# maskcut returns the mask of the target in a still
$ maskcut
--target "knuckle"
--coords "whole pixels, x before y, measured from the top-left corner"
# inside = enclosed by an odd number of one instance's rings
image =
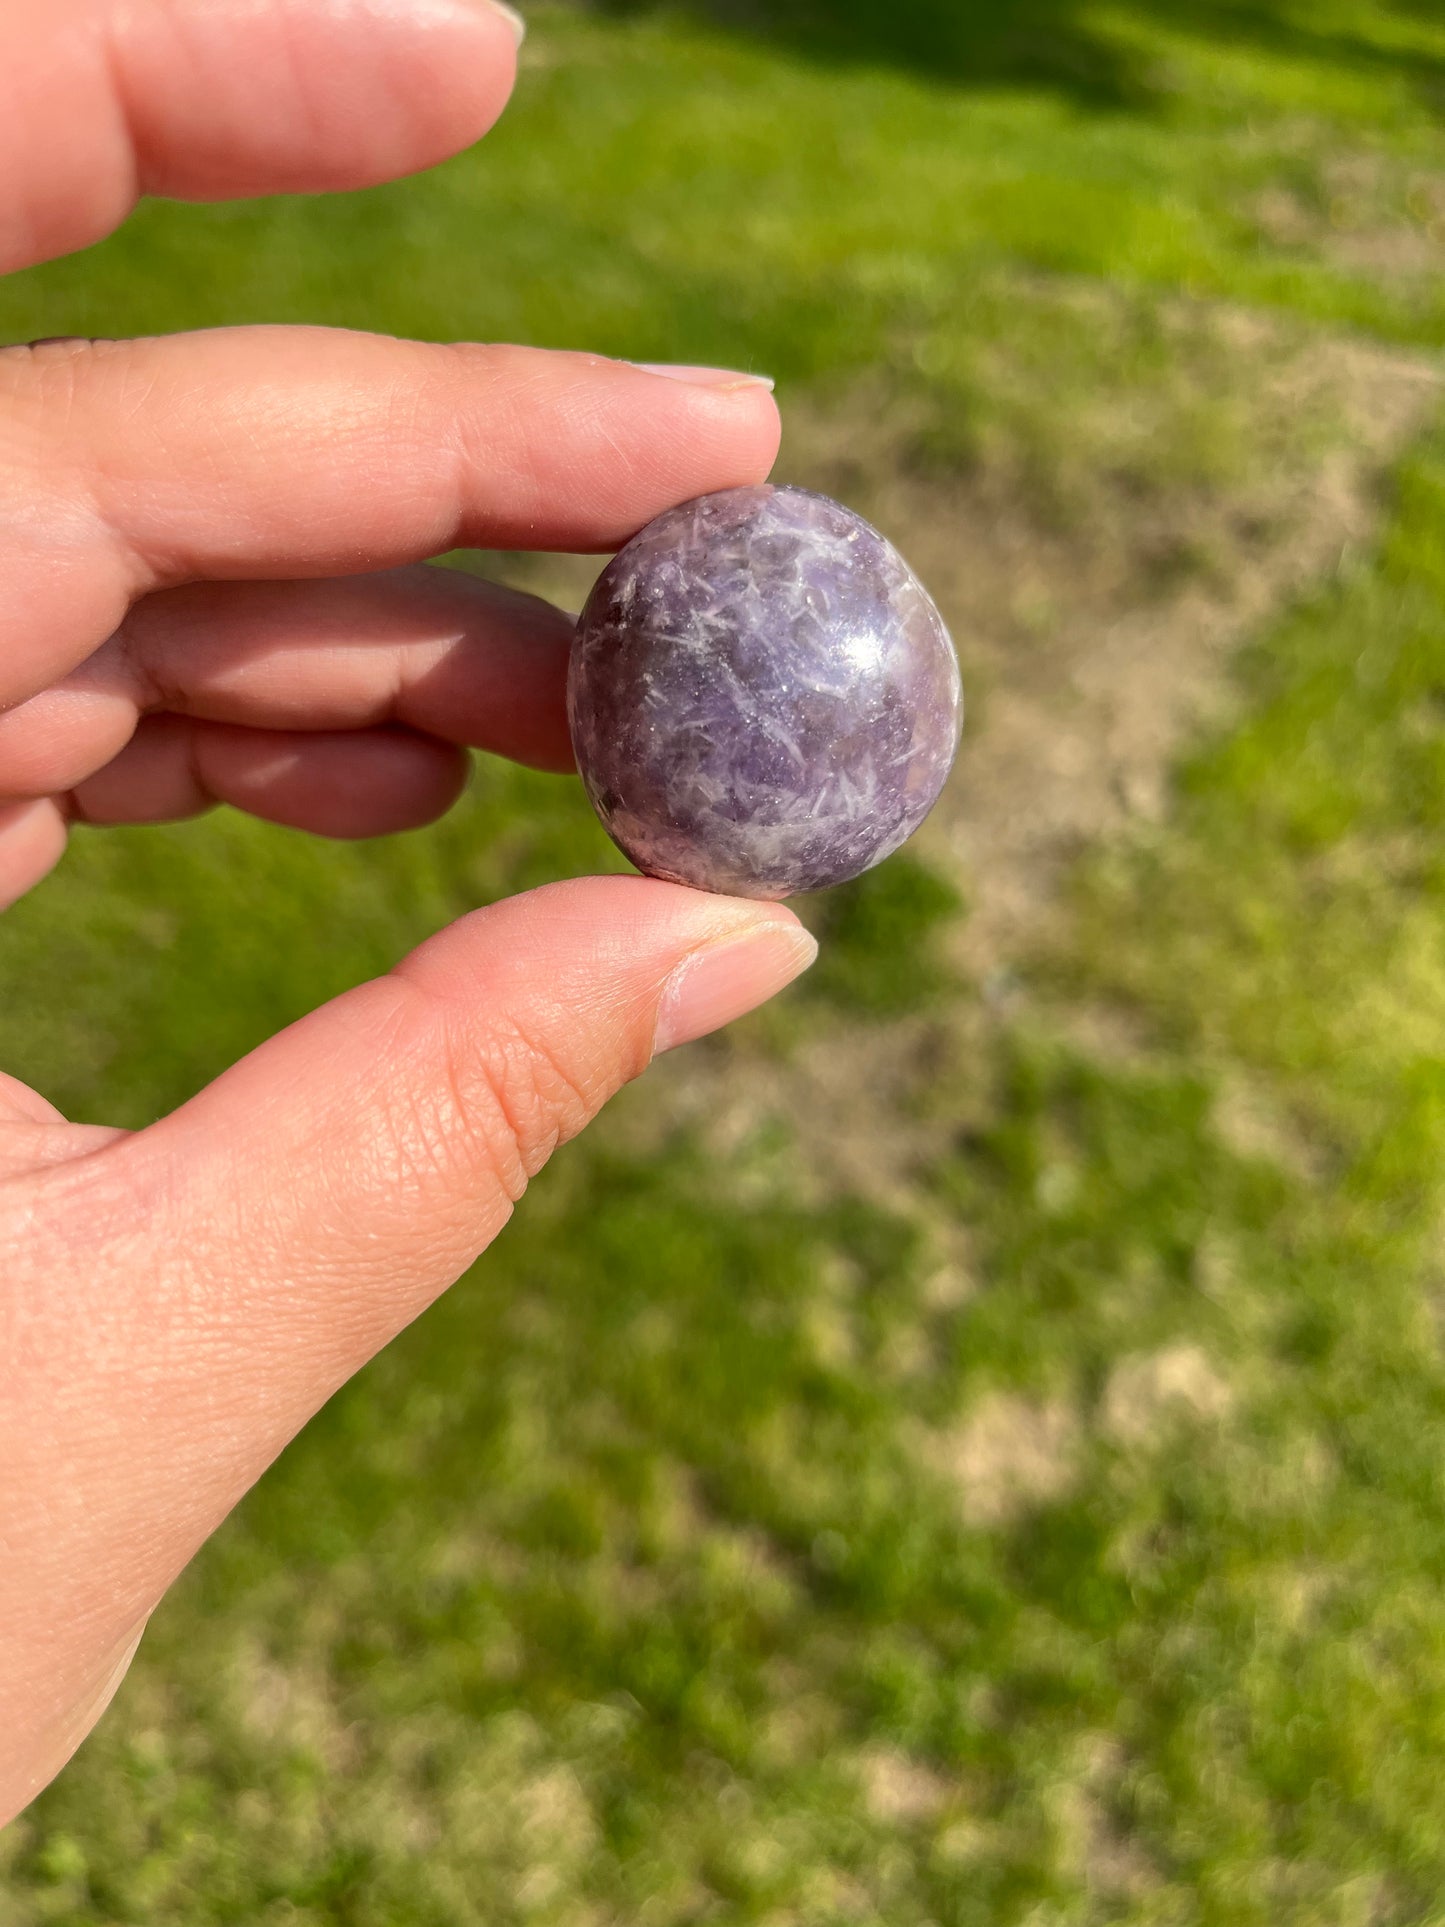
[[[8,517],[30,505],[30,527],[53,538],[78,517],[88,530],[93,506],[86,415],[93,368],[97,358],[120,345],[76,338],[0,348],[0,490]]]
[[[531,1030],[515,1017],[491,1018],[483,1028],[452,1010],[441,1011],[434,1041],[437,1074],[427,1081],[425,1096],[412,1089],[404,1094],[402,1114],[393,1120],[393,1135],[400,1166],[397,1175],[408,1188],[440,1181],[443,1191],[472,1190],[479,1169],[489,1177],[513,1204],[558,1146],[581,1130],[598,1108],[599,1095],[540,1030]]]
[[[65,472],[71,480],[90,478],[98,453],[95,441],[96,426],[112,420],[135,430],[143,415],[142,403],[155,386],[154,357],[146,340],[103,337],[54,337],[0,348],[0,429],[6,446],[17,456],[43,451],[45,473]]]
[[[542,1034],[528,1031],[515,1017],[492,1024],[482,1046],[453,1034],[448,1045],[448,1080],[462,1129],[478,1137],[514,1201],[559,1145],[582,1129],[596,1108],[563,1057]]]
[[[32,414],[43,416],[49,428],[68,419],[82,381],[101,344],[86,337],[56,337],[0,347],[0,394],[4,398],[7,427],[23,426]]]

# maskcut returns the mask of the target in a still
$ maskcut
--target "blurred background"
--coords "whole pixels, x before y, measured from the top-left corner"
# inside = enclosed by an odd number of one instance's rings
[[[545,1173],[487,1260],[322,1414],[205,1553],[156,1619],[122,1698],[64,1778],[0,1843],[0,1924],[298,1927],[881,1922],[909,1927],[1417,1924],[1445,1919],[1445,919],[1445,29],[1438,0],[535,1],[517,102],[485,147],[420,180],[344,199],[143,210],[113,242],[0,287],[0,339],[293,319],[751,367],[777,376],[788,432],[782,470],[869,513],[934,586],[957,635],[972,712],[958,777],[919,841],[863,882],[804,908],[826,945],[806,986],[732,1035],[662,1064]],[[270,1032],[482,900],[617,861],[572,783],[480,761],[468,800],[431,833],[340,848],[235,818],[79,839],[60,874],[0,924],[0,1061],[80,1118],[142,1124]],[[577,603],[596,562],[474,555],[451,559]]]

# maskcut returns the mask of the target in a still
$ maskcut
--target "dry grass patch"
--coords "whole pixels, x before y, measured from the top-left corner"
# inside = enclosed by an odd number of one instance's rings
[[[898,1748],[881,1746],[864,1751],[857,1764],[867,1812],[876,1822],[893,1827],[912,1827],[935,1820],[956,1796],[956,1790],[941,1774]]]
[[[1061,1498],[1073,1484],[1083,1435],[1076,1412],[1062,1401],[1034,1402],[1002,1392],[988,1395],[954,1427],[921,1433],[915,1443],[923,1463],[955,1487],[965,1522],[980,1528],[1005,1524],[1033,1506]]]
[[[1110,1376],[1102,1402],[1102,1421],[1105,1431],[1121,1443],[1135,1447],[1156,1443],[1171,1426],[1180,1422],[1207,1423],[1220,1420],[1234,1405],[1234,1391],[1200,1347],[1181,1343],[1155,1353],[1122,1359]]]
[[[1167,807],[1168,770],[1190,732],[1229,713],[1231,658],[1240,644],[1374,535],[1388,466],[1436,404],[1441,382],[1434,364],[1236,309],[1173,301],[1149,319],[1156,351],[1148,374],[1132,382],[1126,360],[1103,399],[1093,377],[1079,396],[1015,396],[968,459],[940,469],[922,440],[945,403],[904,387],[785,403],[788,435],[780,474],[852,502],[899,542],[936,594],[958,642],[971,708],[958,770],[915,847],[960,889],[968,909],[947,938],[956,968],[987,993],[925,1016],[807,1025],[778,1053],[779,1034],[749,1027],[653,1067],[643,1099],[623,1099],[608,1119],[618,1142],[643,1151],[686,1127],[730,1160],[754,1204],[781,1189],[808,1200],[850,1192],[912,1217],[927,1232],[939,1272],[967,1295],[973,1268],[921,1180],[958,1131],[986,1116],[992,1098],[979,1071],[992,1029],[1011,1013],[1014,970],[1048,941],[1063,875],[1082,848]],[[1074,322],[1110,339],[1136,322],[1115,292],[1092,286],[1029,290],[1020,298],[1064,302]],[[596,558],[524,558],[520,577],[575,606],[597,572]],[[1231,424],[1217,447],[1200,425],[1215,404]],[[763,1146],[751,1165],[739,1147]]]

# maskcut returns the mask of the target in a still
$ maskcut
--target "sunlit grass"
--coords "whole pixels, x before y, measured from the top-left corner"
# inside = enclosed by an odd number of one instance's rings
[[[65,1778],[0,1845],[0,1926],[702,1922],[1339,1927],[1431,1921],[1445,1887],[1444,1395],[1438,1230],[1444,1197],[1445,452],[1433,441],[1404,469],[1384,539],[1246,651],[1237,721],[1189,753],[1164,819],[1084,856],[1045,956],[1017,959],[1014,992],[982,1008],[948,947],[967,902],[912,854],[812,909],[828,948],[806,993],[748,1037],[757,1057],[848,1044],[901,1016],[934,1026],[914,1100],[939,1126],[896,1200],[818,1184],[796,1141],[833,1120],[757,1113],[721,1139],[681,1130],[645,1158],[609,1118],[556,1162],[483,1265],[317,1418],[158,1615],[124,1698]],[[1256,325],[1231,338],[1198,302],[1265,311],[1265,342],[1349,327],[1425,348],[1445,347],[1445,277],[1427,250],[1445,199],[1438,93],[1445,32],[1425,7],[1002,7],[993,26],[1052,24],[1069,59],[1031,73],[1000,33],[931,75],[910,50],[922,0],[903,0],[893,42],[861,13],[828,55],[825,12],[595,11],[538,6],[520,98],[495,140],[432,177],[338,202],[145,211],[112,243],[0,289],[5,337],[299,318],[447,336],[501,336],[767,369],[817,417],[861,391],[897,411],[896,459],[954,515],[958,479],[1000,477],[1042,533],[1089,527],[1096,506],[1243,496],[1274,459],[1247,399],[1265,369]],[[142,1124],[271,1031],[481,900],[616,860],[571,783],[486,765],[454,818],[424,835],[340,850],[234,819],[81,840],[59,876],[0,925],[0,1056],[77,1116]],[[1121,605],[1160,595],[1140,562]]]

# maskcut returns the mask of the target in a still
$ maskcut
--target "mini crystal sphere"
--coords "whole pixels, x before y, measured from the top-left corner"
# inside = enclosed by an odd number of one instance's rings
[[[861,517],[830,499],[801,489],[760,485],[708,495],[663,513],[620,552],[602,574],[580,619],[570,661],[568,704],[573,745],[586,789],[605,828],[634,865],[650,875],[717,892],[771,900],[840,883],[884,860],[917,829],[937,799],[957,753],[963,706],[958,665],[947,630],[931,598],[893,546]]]

